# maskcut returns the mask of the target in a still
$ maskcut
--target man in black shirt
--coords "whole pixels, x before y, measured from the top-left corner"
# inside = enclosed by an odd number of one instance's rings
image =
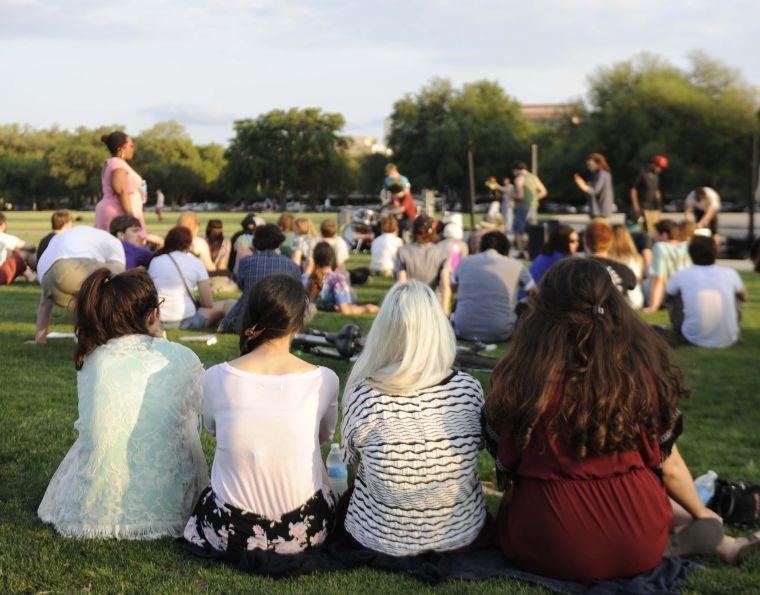
[[[588,225],[584,233],[585,252],[587,256],[598,261],[606,267],[614,284],[623,295],[636,288],[638,281],[633,271],[626,265],[608,258],[608,252],[613,242],[613,229],[606,219],[596,218]]]
[[[644,215],[645,229],[650,235],[654,233],[654,227],[661,217],[662,203],[662,196],[659,186],[660,182],[659,177],[661,172],[668,167],[668,161],[666,157],[661,155],[654,155],[647,166],[641,169],[630,189],[631,207],[637,219]]]

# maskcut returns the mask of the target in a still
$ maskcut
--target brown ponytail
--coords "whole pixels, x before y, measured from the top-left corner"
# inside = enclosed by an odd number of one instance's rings
[[[316,299],[322,289],[324,276],[322,269],[329,266],[333,271],[337,266],[337,261],[335,252],[330,244],[326,242],[320,242],[315,247],[313,253],[314,267],[314,271],[310,276],[308,280],[307,288],[309,295],[312,299]]]
[[[158,294],[152,280],[144,270],[135,269],[119,274],[113,274],[108,268],[101,268],[94,272],[85,280],[77,294],[75,310],[75,333],[77,337],[74,359],[76,369],[80,371],[86,357],[101,345],[107,343],[110,339],[132,334],[148,334],[147,318],[151,311],[159,306]]]

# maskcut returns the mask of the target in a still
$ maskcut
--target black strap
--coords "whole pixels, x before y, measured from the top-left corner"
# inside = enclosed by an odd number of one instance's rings
[[[167,253],[167,255],[170,259],[174,265],[181,278],[186,291],[192,302],[198,308],[199,303],[190,289],[189,285],[186,278],[178,264],[175,260],[171,254]]]

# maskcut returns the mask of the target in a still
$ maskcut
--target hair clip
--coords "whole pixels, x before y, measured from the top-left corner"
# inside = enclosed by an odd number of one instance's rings
[[[103,283],[104,286],[108,284],[117,274],[118,273],[110,273],[112,274],[108,276]]]
[[[594,306],[592,310],[595,315],[597,315],[601,316],[605,314],[605,309],[601,306]]]
[[[248,328],[243,331],[243,334],[247,337],[255,339],[263,333],[265,329],[263,328],[258,329],[256,324],[252,325],[254,326]]]

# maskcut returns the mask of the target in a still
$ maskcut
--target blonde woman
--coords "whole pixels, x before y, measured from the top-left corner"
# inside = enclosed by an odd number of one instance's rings
[[[355,466],[356,478],[346,512],[345,529],[354,540],[363,546],[389,555],[406,556],[430,550],[444,552],[478,545],[485,536],[486,516],[483,493],[477,472],[477,456],[482,446],[481,421],[484,399],[480,383],[468,374],[452,371],[456,350],[454,333],[434,293],[427,285],[415,280],[395,284],[387,295],[370,331],[362,354],[351,372],[343,399],[342,444],[345,461]]]
[[[313,265],[312,256],[312,252],[317,242],[318,235],[316,229],[311,220],[305,217],[299,217],[294,222],[294,236],[292,244],[292,259],[301,269],[305,273],[311,273]]]
[[[644,297],[642,289],[642,283],[645,269],[644,260],[642,256],[637,249],[630,233],[624,225],[617,224],[612,226],[613,232],[613,241],[608,254],[609,258],[626,266],[635,274],[637,280],[637,284],[635,288],[627,292],[628,299],[632,307],[637,310],[643,308],[644,304]]]
[[[212,259],[210,247],[206,239],[198,235],[200,228],[200,224],[196,213],[192,211],[184,211],[179,216],[177,222],[177,226],[186,228],[191,231],[192,239],[192,243],[190,253],[199,258],[209,273],[217,271],[217,266]]]

